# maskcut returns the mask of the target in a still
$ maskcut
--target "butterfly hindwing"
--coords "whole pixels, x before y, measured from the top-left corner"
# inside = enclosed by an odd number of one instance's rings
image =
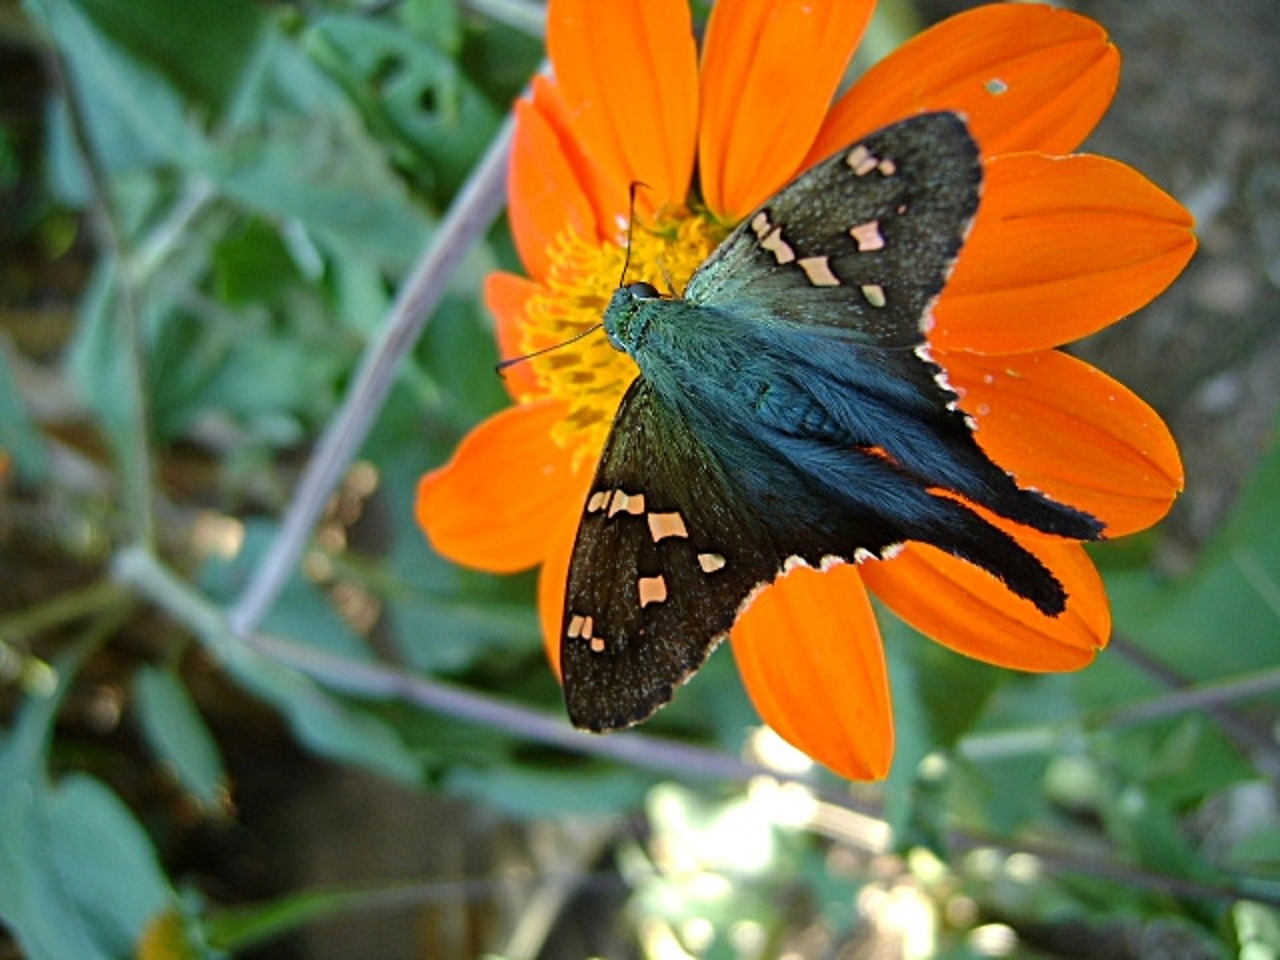
[[[757,586],[772,579],[781,562],[763,526],[752,516],[751,506],[727,481],[716,459],[680,418],[663,405],[641,377],[636,380],[622,401],[584,508],[572,556],[560,644],[562,677],[569,716],[575,725],[598,731],[627,727],[651,715],[703,662],[728,631],[744,601]]]
[[[838,328],[860,342],[883,347],[903,347],[921,344],[931,302],[940,292],[978,206],[982,177],[978,150],[963,121],[953,113],[924,114],[881,130],[804,172],[748,217],[695,272],[684,293],[686,301],[754,316],[764,307],[775,320]]]

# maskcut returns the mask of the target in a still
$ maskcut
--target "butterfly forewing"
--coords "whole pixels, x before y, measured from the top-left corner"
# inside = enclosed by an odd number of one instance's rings
[[[560,648],[566,703],[573,724],[597,731],[627,727],[651,715],[702,663],[732,625],[742,603],[754,588],[772,578],[780,562],[762,526],[753,518],[750,506],[721,472],[718,462],[678,416],[658,402],[646,381],[637,378],[621,404],[583,511],[570,569]]]
[[[692,277],[684,293],[688,302],[756,316],[764,305],[775,320],[840,328],[857,341],[885,348],[919,345],[932,300],[939,294],[977,208],[982,177],[978,149],[959,116],[949,113],[933,113],[883,129],[804,172],[743,221]]]

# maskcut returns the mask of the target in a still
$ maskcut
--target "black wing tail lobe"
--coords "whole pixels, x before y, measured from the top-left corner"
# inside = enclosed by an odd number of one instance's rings
[[[1058,616],[1066,609],[1066,589],[1047,567],[1015,539],[956,498],[931,490],[920,480],[872,451],[850,450],[809,438],[775,435],[771,445],[788,466],[785,476],[776,474],[755,492],[766,508],[774,500],[780,507],[772,514],[797,525],[797,529],[774,532],[778,540],[803,544],[805,549],[794,551],[816,566],[831,555],[854,562],[863,558],[862,550],[883,558],[893,546],[911,541],[925,542],[982,568],[1048,616]]]

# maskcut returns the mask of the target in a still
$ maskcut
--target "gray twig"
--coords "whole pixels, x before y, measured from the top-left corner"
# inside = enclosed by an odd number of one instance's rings
[[[445,289],[446,281],[465,253],[497,216],[505,201],[505,177],[513,124],[510,116],[452,204],[434,238],[405,283],[375,339],[367,345],[351,387],[339,411],[329,423],[304,470],[278,532],[227,617],[233,633],[242,637],[251,633],[270,608],[296,566],[325,504],[364,440],[390,388],[401,359],[416,341]]]

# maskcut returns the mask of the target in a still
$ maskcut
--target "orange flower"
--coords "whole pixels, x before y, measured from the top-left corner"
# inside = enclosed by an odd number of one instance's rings
[[[1143,529],[1164,515],[1183,482],[1176,444],[1155,412],[1118,382],[1056,349],[1143,306],[1171,282],[1195,250],[1188,212],[1139,174],[1118,162],[1072,152],[1102,116],[1116,87],[1120,56],[1097,23],[1041,5],[994,5],[956,16],[908,42],[831,103],[875,0],[721,0],[713,7],[699,56],[686,0],[550,0],[547,39],[555,76],[536,78],[530,99],[519,101],[509,181],[510,221],[529,278],[495,273],[485,287],[503,355],[514,356],[565,340],[599,321],[622,272],[630,184],[639,181],[629,277],[679,288],[734,224],[802,169],[880,127],[928,109],[961,111],[982,151],[985,181],[978,215],[936,309],[929,347],[974,422],[980,447],[1019,482],[1104,520],[1109,537]],[[1076,669],[1090,662],[1110,636],[1109,610],[1101,580],[1081,546],[988,516],[1043,562],[1067,589],[1066,612],[1048,617],[982,570],[928,545],[912,543],[892,559],[793,571],[762,592],[733,628],[730,640],[746,687],[761,716],[783,737],[836,772],[855,778],[883,777],[893,754],[893,728],[883,651],[867,588],[909,623],[958,652],[1027,672]],[[636,366],[598,334],[511,368],[507,381],[516,404],[474,429],[447,466],[423,477],[417,517],[437,551],[461,563],[498,573],[541,565],[540,608],[550,660],[557,666],[564,589],[574,533],[609,424]]]

